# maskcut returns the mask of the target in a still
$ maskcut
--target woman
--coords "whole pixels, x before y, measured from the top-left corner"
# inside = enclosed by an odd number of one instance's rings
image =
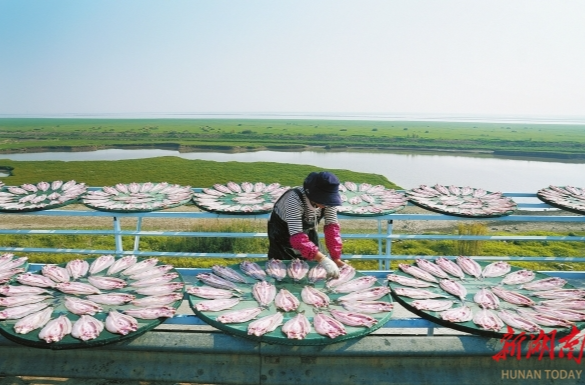
[[[341,261],[342,244],[336,206],[340,206],[342,202],[339,193],[339,180],[335,175],[329,172],[312,172],[307,176],[302,187],[295,187],[285,192],[276,203],[268,224],[269,247],[268,258],[287,260],[295,258],[303,258],[320,263],[326,269],[328,278],[336,278],[339,274],[339,268],[345,263]],[[329,258],[319,250],[319,243],[317,225],[322,218],[324,218],[324,228],[325,242],[331,258]]]

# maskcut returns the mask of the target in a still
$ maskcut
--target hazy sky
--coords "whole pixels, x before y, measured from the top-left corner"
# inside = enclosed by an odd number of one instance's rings
[[[0,0],[0,114],[239,112],[393,113],[585,116],[585,1],[493,0],[379,0],[307,0],[206,0]]]

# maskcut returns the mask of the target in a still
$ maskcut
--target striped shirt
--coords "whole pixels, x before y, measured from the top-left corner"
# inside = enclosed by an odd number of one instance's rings
[[[303,202],[299,197],[292,189],[285,192],[281,198],[276,204],[273,211],[283,220],[287,223],[289,230],[289,234],[292,235],[303,232],[303,219],[307,222],[311,222],[316,223],[316,219],[322,215],[321,211],[324,210],[324,217],[325,225],[333,223],[338,223],[337,216],[337,208],[334,206],[327,206],[323,209],[312,206],[302,187],[296,187],[302,194]]]

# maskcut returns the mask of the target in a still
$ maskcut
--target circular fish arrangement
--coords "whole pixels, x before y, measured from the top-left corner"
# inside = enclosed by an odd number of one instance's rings
[[[531,335],[537,335],[542,331],[548,333],[554,330],[560,334],[569,333],[573,325],[582,330],[585,324],[585,290],[577,289],[567,284],[566,280],[529,270],[511,266],[506,261],[501,261],[489,263],[476,261],[468,257],[459,257],[454,260],[441,257],[434,260],[419,259],[413,264],[400,264],[398,270],[387,276],[394,299],[406,308],[421,317],[444,326],[469,333],[499,338],[508,333],[508,325],[515,334],[525,333]]]
[[[250,183],[252,182],[243,182],[240,184],[233,182],[229,182],[226,184],[216,184],[212,187],[203,189],[201,193],[195,193],[193,196],[193,203],[205,211],[228,214],[258,214],[270,212],[273,208],[274,204],[283,193],[291,188],[287,186],[282,186],[278,183],[272,183],[267,185],[262,182]]]
[[[299,260],[288,261],[271,260],[259,263],[245,261],[238,265],[213,267],[211,273],[202,273],[197,276],[198,282],[187,290],[190,305],[196,315],[209,324],[230,334],[270,343],[290,345],[324,345],[365,335],[383,326],[391,316],[393,309],[388,287],[379,283],[375,277],[363,275],[348,265],[341,269],[339,279],[325,280],[326,272],[319,264]]]
[[[512,199],[503,196],[501,192],[492,192],[479,188],[451,186],[445,186],[437,184],[433,186],[422,185],[405,192],[409,200],[413,203],[423,208],[443,214],[465,217],[497,217],[511,214],[517,209],[517,205]]]
[[[390,214],[403,209],[407,204],[407,199],[405,195],[392,189],[388,189],[381,185],[372,185],[368,183],[362,183],[360,184],[348,181],[339,184],[339,190],[343,205],[336,208],[339,214],[354,216],[373,216]]]
[[[192,197],[193,192],[190,186],[183,186],[176,184],[170,184],[166,182],[156,183],[147,182],[145,183],[133,183],[126,184],[119,183],[113,186],[106,186],[99,190],[95,191],[90,191],[82,197],[82,203],[93,209],[101,211],[118,212],[147,212],[165,209],[180,206],[189,203]]]
[[[544,202],[554,207],[579,214],[585,214],[585,188],[582,188],[570,186],[556,186],[550,185],[550,186],[539,190],[537,193],[537,197]]]
[[[24,212],[44,210],[60,207],[76,202],[82,194],[86,193],[87,189],[85,183],[79,183],[74,180],[65,182],[58,180],[59,181],[47,182],[42,181],[35,184],[28,183],[17,186],[5,186],[0,188],[0,211],[9,212]]]
[[[162,323],[166,318],[173,317],[183,298],[184,283],[178,272],[170,265],[162,265],[154,258],[139,260],[133,255],[116,258],[111,255],[104,255],[94,259],[77,259],[61,265],[44,265],[38,273],[16,273],[9,284],[0,286],[0,333],[12,341],[32,347],[55,349],[77,348],[103,345],[140,335]]]

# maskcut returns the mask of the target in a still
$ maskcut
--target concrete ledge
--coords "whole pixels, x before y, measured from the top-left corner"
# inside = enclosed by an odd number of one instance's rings
[[[55,351],[22,346],[0,337],[0,376],[28,376],[82,378],[99,378],[111,380],[133,380],[247,385],[252,384],[284,385],[299,384],[408,384],[471,384],[478,385],[510,382],[515,385],[536,383],[533,376],[540,374],[539,384],[562,384],[584,383],[583,371],[576,377],[582,366],[568,359],[512,359],[496,362],[491,357],[502,349],[499,340],[470,335],[454,336],[402,336],[378,334],[325,346],[293,346],[264,344],[214,331],[160,331],[154,330],[132,340],[94,348]],[[574,378],[559,378],[563,373],[568,376],[569,371]],[[558,378],[552,378],[553,370]],[[530,378],[518,379],[519,375]]]

